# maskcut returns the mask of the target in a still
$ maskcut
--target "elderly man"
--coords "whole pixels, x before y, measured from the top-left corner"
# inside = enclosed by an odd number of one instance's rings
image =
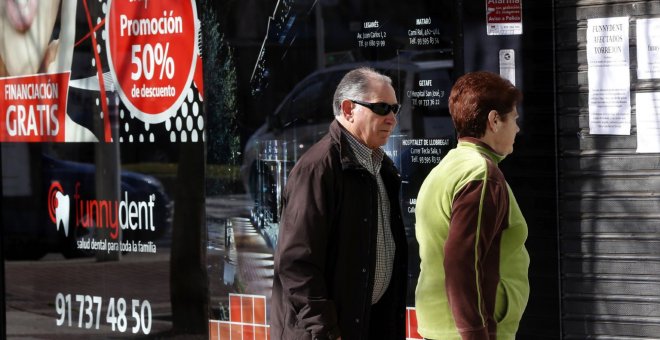
[[[387,141],[397,122],[396,115],[400,109],[390,78],[369,68],[358,68],[347,73],[338,85],[333,100],[335,119],[326,135],[303,155],[291,172],[283,198],[283,211],[276,253],[271,315],[272,339],[292,340],[309,339],[404,339],[407,262],[407,245],[398,201],[400,177],[391,160],[386,156],[381,148]]]

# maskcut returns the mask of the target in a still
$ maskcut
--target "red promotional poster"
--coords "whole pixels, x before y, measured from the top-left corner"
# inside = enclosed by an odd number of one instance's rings
[[[205,120],[202,113],[203,94],[199,30],[200,24],[195,1],[145,1],[113,0],[107,1],[69,0],[39,2],[35,0],[17,1],[0,2],[0,80],[13,87],[4,88],[0,101],[4,122],[2,141],[13,142],[142,142],[153,143],[200,142],[205,140]],[[48,121],[58,120],[57,131],[36,132],[29,124],[42,124],[38,116],[47,114],[33,107],[34,115],[30,116],[30,105],[43,105],[36,99],[58,102],[57,110]],[[38,88],[58,89],[57,96],[45,98],[38,94],[29,95],[34,101],[25,106],[20,92]],[[20,110],[14,116],[8,110],[22,103],[25,110],[25,122],[21,122]],[[17,84],[24,84],[25,89],[17,88]]]
[[[106,20],[109,35],[106,44],[111,73],[122,102],[140,119],[148,123],[159,123],[171,117],[180,106],[186,95],[186,90],[194,75],[197,50],[197,45],[195,21],[196,17],[194,2],[189,1],[171,2],[157,1],[145,2],[119,1],[109,1],[109,10]]]
[[[63,142],[66,128],[65,119],[69,74],[64,72],[58,74],[42,74],[30,76],[5,78],[0,78],[0,86],[2,93],[0,100],[2,110],[0,117],[0,142]]]

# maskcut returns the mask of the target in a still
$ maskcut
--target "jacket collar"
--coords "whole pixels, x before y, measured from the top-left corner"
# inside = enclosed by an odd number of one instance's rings
[[[344,135],[346,133],[348,133],[342,125],[335,119],[334,119],[331,124],[329,129],[329,133],[332,140],[338,146],[339,150],[341,164],[343,169],[348,169],[363,168],[359,163],[356,156],[353,152],[350,146],[348,141]]]
[[[340,158],[343,169],[362,169],[366,170],[359,162],[350,145],[345,135],[348,132],[335,118],[330,125],[329,130],[330,139],[339,147]],[[389,167],[393,166],[392,160],[386,155],[384,155],[382,167]]]
[[[502,161],[506,156],[501,155],[497,153],[487,144],[476,138],[472,137],[461,137],[459,140],[458,147],[464,147],[471,148],[476,150],[490,159],[496,163],[496,164]]]

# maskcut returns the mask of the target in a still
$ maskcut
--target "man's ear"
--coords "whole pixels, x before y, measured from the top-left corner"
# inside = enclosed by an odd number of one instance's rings
[[[344,118],[348,121],[352,118],[353,112],[352,114],[353,104],[350,100],[343,100],[341,103],[341,111]]]

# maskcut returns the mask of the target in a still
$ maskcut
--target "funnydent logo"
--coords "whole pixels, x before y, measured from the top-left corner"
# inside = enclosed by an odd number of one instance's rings
[[[61,223],[64,230],[65,236],[68,236],[70,208],[70,199],[68,195],[64,195],[62,187],[60,183],[55,180],[51,185],[48,196],[48,211],[51,219],[56,225],[57,230],[59,231]]]
[[[154,208],[156,204],[156,194],[149,194],[147,200],[140,200],[130,199],[128,191],[123,191],[121,200],[110,200],[88,199],[83,193],[80,182],[75,182],[75,190],[72,201],[68,195],[64,195],[61,184],[55,180],[51,185],[48,196],[48,209],[51,220],[55,223],[58,231],[62,223],[65,235],[68,237],[70,216],[73,212],[72,228],[92,228],[109,229],[111,238],[116,240],[119,235],[119,230],[142,230],[154,232],[157,228],[154,224]]]

